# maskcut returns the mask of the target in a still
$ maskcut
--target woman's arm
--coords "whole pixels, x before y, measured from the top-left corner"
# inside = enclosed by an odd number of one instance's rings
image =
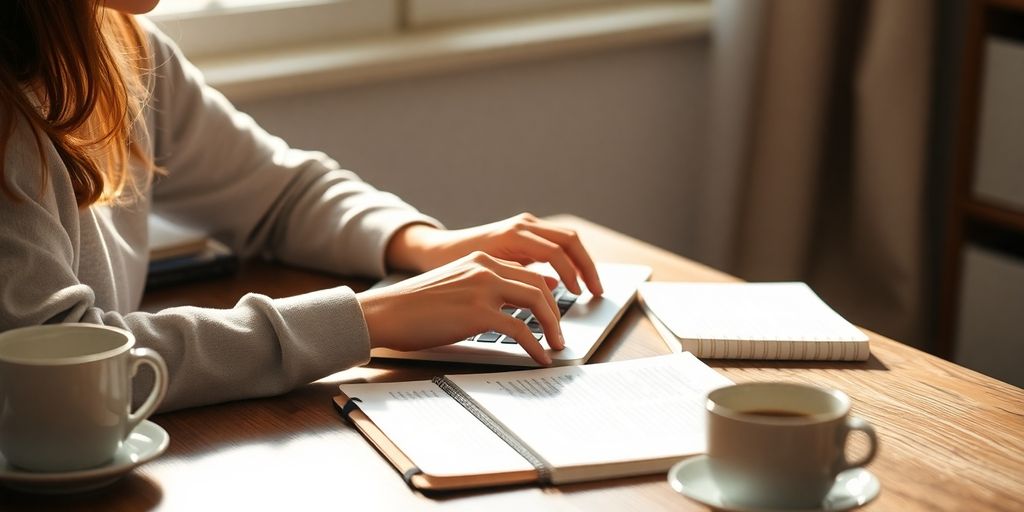
[[[322,153],[296,150],[259,127],[252,118],[236,110],[220,93],[205,84],[199,71],[187,61],[169,39],[145,22],[152,35],[155,74],[149,121],[156,163],[166,170],[166,176],[158,177],[153,186],[153,210],[175,222],[208,230],[244,256],[261,255],[292,264],[336,273],[381,276],[385,273],[385,249],[396,230],[412,223],[440,226],[437,221],[420,213],[394,195],[375,189]]]
[[[139,345],[158,350],[170,369],[170,386],[161,410],[165,410],[277,394],[337,371],[366,362],[369,358],[369,338],[357,296],[348,288],[341,287],[288,298],[272,299],[264,295],[248,294],[229,310],[188,307],[171,308],[155,313],[134,312],[146,278],[146,210],[144,200],[122,206],[96,206],[79,210],[68,174],[52,145],[46,145],[45,163],[40,157],[26,122],[18,123],[4,154],[5,181],[13,196],[0,195],[0,331],[23,326],[50,323],[82,322],[120,327],[133,333]],[[45,189],[39,173],[48,172]],[[142,394],[149,389],[141,381],[138,386]]]

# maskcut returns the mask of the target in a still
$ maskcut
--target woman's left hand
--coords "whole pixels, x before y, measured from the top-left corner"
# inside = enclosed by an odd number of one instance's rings
[[[594,262],[582,244],[576,232],[540,219],[529,213],[524,213],[508,219],[480,226],[458,230],[444,230],[422,224],[414,224],[403,228],[395,234],[388,246],[386,255],[388,267],[423,272],[443,265],[476,251],[482,251],[496,258],[512,261],[525,265],[534,262],[547,262],[552,266],[568,289],[575,294],[581,293],[577,278],[581,278],[593,295],[600,296],[603,290]]]

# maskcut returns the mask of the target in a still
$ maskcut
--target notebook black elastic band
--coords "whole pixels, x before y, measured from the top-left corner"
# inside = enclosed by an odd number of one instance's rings
[[[431,380],[448,394],[531,464],[538,473],[538,480],[541,485],[549,485],[551,477],[551,465],[546,461],[515,434],[505,429],[466,394],[446,377],[440,376]]]
[[[340,412],[342,416],[346,419],[350,419],[350,414],[354,409],[358,409],[357,403],[363,401],[356,397],[352,397],[354,398],[350,398],[342,408]]]
[[[412,478],[418,474],[423,473],[419,468],[414,466],[403,473],[402,477],[406,484],[410,487],[416,489],[412,482]]]

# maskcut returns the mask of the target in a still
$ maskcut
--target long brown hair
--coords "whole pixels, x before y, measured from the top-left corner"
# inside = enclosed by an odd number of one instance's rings
[[[147,166],[151,166],[143,151],[132,139],[133,129],[143,129],[139,118],[148,95],[144,78],[148,63],[147,37],[132,16],[103,7],[103,0],[6,0],[0,3],[0,186],[8,196],[14,197],[6,182],[3,155],[14,132],[16,115],[25,118],[33,129],[39,155],[45,158],[43,136],[51,141],[68,171],[78,205],[83,208],[93,204],[115,202],[127,191],[136,188],[129,167],[130,158],[136,157]],[[47,176],[45,160],[39,174],[45,188]]]

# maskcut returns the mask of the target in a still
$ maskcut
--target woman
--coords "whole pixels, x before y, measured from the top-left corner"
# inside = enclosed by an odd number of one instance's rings
[[[0,330],[45,323],[84,322],[111,325],[132,331],[140,344],[160,351],[172,373],[164,410],[283,392],[336,371],[368,362],[371,347],[413,350],[446,344],[489,329],[511,335],[541,364],[551,361],[523,323],[499,311],[504,303],[530,308],[537,315],[553,350],[564,346],[547,280],[521,266],[532,261],[549,261],[570,290],[578,293],[577,276],[597,295],[602,289],[593,263],[574,233],[526,215],[474,228],[449,231],[392,195],[376,190],[322,154],[295,150],[263,131],[202,81],[202,77],[167,38],[135,15],[154,7],[156,0],[24,0],[4,2],[0,16],[0,178]],[[138,311],[147,269],[146,220],[150,210],[182,224],[205,228],[244,256],[260,255],[292,264],[341,273],[380,276],[390,269],[421,272],[415,279],[359,294],[345,286],[277,300],[250,293],[227,311],[182,306],[151,314]]]

